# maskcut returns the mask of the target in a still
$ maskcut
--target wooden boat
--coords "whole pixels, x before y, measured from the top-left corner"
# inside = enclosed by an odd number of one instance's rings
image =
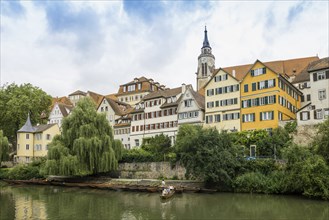
[[[162,199],[167,199],[171,198],[174,194],[175,193],[175,189],[171,189],[167,194],[161,194],[160,197]]]

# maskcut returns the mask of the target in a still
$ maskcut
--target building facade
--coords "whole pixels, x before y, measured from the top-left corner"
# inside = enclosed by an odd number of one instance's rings
[[[213,76],[205,86],[205,105],[206,109],[205,124],[206,127],[216,127],[218,131],[224,130],[233,132],[241,130],[240,119],[240,81],[234,76],[222,69],[219,69]]]
[[[139,77],[141,78],[136,78],[132,81],[128,83],[121,85],[120,86],[117,94],[116,95],[119,101],[127,103],[132,106],[139,102],[143,99],[143,97],[150,93],[155,91],[164,90],[165,86],[160,84],[152,79],[148,79],[144,77]]]
[[[68,105],[61,103],[56,102],[53,107],[48,118],[48,122],[49,124],[53,124],[56,123],[60,127],[62,126],[62,122],[63,118],[67,117],[70,113],[72,111],[73,107],[72,105]]]
[[[178,127],[178,123],[177,110],[181,95],[185,92],[183,89],[186,87],[178,87],[178,88],[162,90],[151,93],[145,96],[141,102],[137,104],[131,114],[132,119],[131,123],[130,144],[131,148],[139,147],[143,143],[143,139],[153,137],[157,135],[163,134],[168,136],[171,140],[172,144],[176,143],[175,142],[175,138],[177,134]]]
[[[317,124],[322,122],[329,117],[329,97],[328,99],[329,93],[329,58],[327,57],[313,62],[308,66],[307,71],[309,75],[309,82],[307,81],[310,85],[310,90],[311,102],[307,103],[304,107],[299,110],[297,114],[297,119],[298,125],[310,125]]]
[[[181,96],[178,106],[178,126],[182,125],[183,124],[193,124],[202,125],[204,121],[204,117],[205,107],[204,105],[205,101],[204,96],[198,93],[193,90],[192,85],[187,85],[183,84],[182,87],[182,91],[185,91]]]
[[[58,124],[52,124],[32,126],[30,119],[30,116],[28,116],[27,121],[21,129],[17,131],[17,155],[14,156],[14,162],[19,163],[29,163],[36,159],[46,156],[48,152],[48,145],[52,140],[54,136],[60,134],[60,130]]]
[[[296,113],[300,106],[300,102],[302,93],[294,86],[289,82],[287,78],[271,69],[263,63],[257,60],[252,67],[246,74],[241,83],[241,130],[248,130],[263,129],[270,130],[279,126],[279,121],[290,120],[296,119]]]

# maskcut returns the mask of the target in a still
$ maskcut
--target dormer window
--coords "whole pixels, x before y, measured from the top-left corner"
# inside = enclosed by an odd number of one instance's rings
[[[172,99],[171,98],[167,98],[167,103],[171,103],[172,101]]]
[[[123,92],[126,92],[126,86],[123,86]]]
[[[138,90],[141,90],[142,86],[142,84],[140,82],[138,85]]]
[[[172,102],[176,102],[177,100],[176,96],[173,96],[172,98]]]

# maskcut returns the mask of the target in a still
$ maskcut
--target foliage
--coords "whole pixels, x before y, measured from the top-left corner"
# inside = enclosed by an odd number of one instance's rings
[[[141,148],[135,148],[137,149],[125,150],[122,159],[121,158],[120,162],[125,162],[129,163],[136,162],[153,162],[154,160],[153,154],[152,153],[145,150]]]
[[[113,139],[112,129],[109,124],[104,114],[99,114],[96,112],[94,102],[89,98],[85,98],[80,100],[70,115],[63,120],[62,129],[62,134],[56,137],[49,146],[48,158],[43,171],[48,174],[71,175],[85,175],[94,174],[111,171],[117,169],[118,161],[122,155],[123,149],[122,143]]]
[[[254,172],[260,173],[264,175],[266,175],[270,174],[273,170],[277,170],[278,169],[276,165],[275,164],[275,160],[271,159],[258,159],[254,160],[244,160],[244,161],[241,168],[239,173],[243,173]]]
[[[8,179],[9,171],[12,169],[10,168],[0,168],[0,180],[3,179]]]
[[[26,121],[28,112],[30,112],[31,120],[33,124],[42,123],[42,119],[40,117],[42,113],[48,115],[50,110],[49,108],[51,104],[51,96],[47,95],[43,90],[30,84],[17,85],[13,83],[4,87],[0,92],[0,130],[3,130],[5,136],[8,137],[9,142],[16,146],[16,133],[19,129]]]
[[[329,118],[327,118],[324,122],[318,125],[318,130],[317,135],[315,138],[313,145],[316,146],[316,153],[322,156],[325,160],[328,166],[329,164]]]
[[[21,180],[27,180],[37,178],[43,178],[44,176],[40,174],[39,169],[40,171],[40,164],[38,163],[32,163],[27,165],[23,164],[17,165],[8,172],[8,179]]]
[[[293,133],[297,131],[297,121],[295,120],[290,122],[289,122],[285,124],[284,128],[289,134]]]
[[[282,149],[286,148],[290,143],[291,139],[288,132],[284,128],[279,127],[272,130],[271,134],[264,130],[244,131],[232,134],[232,139],[235,145],[240,145],[245,146],[245,150],[244,154],[249,156],[249,149],[250,145],[256,145],[257,149],[257,156],[264,157],[271,157],[271,158],[275,157],[280,158],[282,155]]]
[[[180,127],[178,132],[176,146],[178,156],[187,171],[187,175],[191,175],[197,178],[203,179],[207,184],[218,184],[226,188],[230,188],[232,181],[236,174],[236,170],[239,165],[239,161],[236,155],[237,152],[235,146],[233,146],[230,135],[223,131],[220,134],[216,129],[208,128],[210,129],[205,129],[200,126],[184,125]]]
[[[9,145],[7,137],[3,136],[3,132],[4,131],[0,130],[0,168],[1,166],[1,162],[4,161],[8,160],[9,154],[8,156],[9,150]]]
[[[171,146],[171,142],[170,138],[166,135],[163,134],[157,135],[148,139],[147,138],[147,143],[142,143],[144,144],[140,147],[146,151],[150,152],[153,156],[153,160],[156,161],[165,161],[166,155],[167,155],[173,151],[173,149]]]
[[[258,172],[251,172],[238,176],[234,181],[234,185],[235,191],[240,192],[256,192],[258,193],[266,191],[268,179],[265,175]]]

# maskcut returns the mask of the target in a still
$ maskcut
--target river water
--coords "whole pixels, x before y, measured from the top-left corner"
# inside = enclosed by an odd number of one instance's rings
[[[77,219],[81,220],[88,219],[176,219],[227,219],[231,220],[236,219],[242,220],[249,219],[264,219],[299,220],[308,219],[313,220],[318,219],[329,220],[329,202],[305,199],[304,197],[251,194],[239,194],[227,193],[205,194],[191,193],[175,194],[173,198],[165,202],[161,201],[158,193],[129,192],[88,189],[70,188],[50,186],[0,186],[0,219],[67,219],[72,220]]]

